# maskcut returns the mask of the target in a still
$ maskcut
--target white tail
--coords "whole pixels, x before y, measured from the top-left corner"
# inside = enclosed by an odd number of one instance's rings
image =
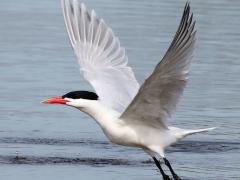
[[[211,128],[200,129],[194,130],[185,130],[184,135],[185,136],[191,135],[192,134],[204,132],[211,131],[217,128],[215,127],[213,127]]]

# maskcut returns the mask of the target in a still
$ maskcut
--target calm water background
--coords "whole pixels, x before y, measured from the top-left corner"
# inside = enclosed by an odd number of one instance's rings
[[[154,165],[147,161],[149,157],[141,150],[113,145],[104,137],[99,127],[88,117],[75,109],[61,106],[47,106],[39,103],[43,98],[55,95],[60,95],[73,90],[91,90],[91,87],[87,84],[79,73],[75,57],[69,43],[61,12],[59,0],[43,0],[39,1],[25,0],[1,0],[0,5],[0,116],[0,179],[7,180],[40,180],[44,179],[55,180],[103,179],[110,180],[140,179],[147,180],[161,179]],[[216,126],[220,128],[210,133],[197,135],[188,138],[177,145],[168,149],[167,155],[178,173],[184,179],[210,179],[214,180],[240,179],[240,59],[240,1],[234,0],[214,0],[208,1],[192,0],[191,4],[197,21],[198,38],[194,61],[191,70],[190,80],[179,106],[169,123],[184,128],[195,128]],[[103,17],[119,37],[122,44],[126,49],[130,63],[136,73],[137,78],[141,83],[149,75],[155,65],[166,50],[177,28],[184,5],[186,0],[157,0],[145,1],[134,0],[130,1],[124,0],[88,0],[84,3],[90,8],[94,8],[99,16]],[[19,159],[14,158],[17,154]]]

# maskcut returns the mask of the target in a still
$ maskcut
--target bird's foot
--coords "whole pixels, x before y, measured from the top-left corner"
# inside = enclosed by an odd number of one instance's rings
[[[166,180],[171,180],[169,176],[167,175],[163,175],[163,179]]]
[[[173,174],[173,178],[176,180],[182,180],[177,174]]]

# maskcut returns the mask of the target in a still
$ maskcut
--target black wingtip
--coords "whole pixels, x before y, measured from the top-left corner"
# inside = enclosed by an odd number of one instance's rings
[[[186,1],[185,7],[190,7],[190,1]]]

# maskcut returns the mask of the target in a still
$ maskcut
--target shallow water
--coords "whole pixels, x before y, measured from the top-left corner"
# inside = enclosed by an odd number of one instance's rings
[[[161,179],[157,170],[144,152],[139,149],[129,148],[111,144],[103,135],[99,127],[90,118],[78,111],[68,107],[43,105],[39,103],[43,98],[55,95],[60,95],[73,90],[92,90],[79,73],[77,64],[68,39],[64,24],[59,1],[55,0],[50,1],[46,0],[36,1],[27,0],[17,1],[1,0],[0,5],[0,97],[0,179],[8,180],[49,179],[53,180],[62,179],[107,179],[111,180],[140,179]],[[192,136],[172,147],[167,150],[166,154],[178,174],[185,179],[213,179],[240,179],[240,119],[240,91],[240,63],[239,59],[240,39],[240,1],[214,0],[210,1],[192,0],[191,3],[197,22],[198,35],[194,61],[191,69],[190,80],[176,112],[170,121],[172,125],[185,128],[220,127],[213,132]],[[169,44],[177,28],[185,2],[184,0],[171,0],[133,1],[119,0],[115,1],[105,0],[101,1],[89,0],[85,4],[90,8],[94,8],[99,16],[103,17],[119,37],[128,54],[130,64],[134,70],[137,78],[141,83],[150,74],[153,68],[162,56]]]

